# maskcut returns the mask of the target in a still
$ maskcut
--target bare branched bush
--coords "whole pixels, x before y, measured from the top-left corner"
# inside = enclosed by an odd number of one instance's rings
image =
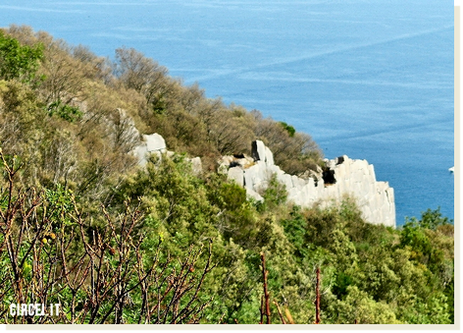
[[[0,323],[124,323],[128,322],[173,324],[182,323],[198,323],[211,300],[201,297],[201,290],[205,277],[215,267],[212,263],[212,242],[205,254],[201,245],[200,249],[191,247],[186,257],[180,260],[162,253],[162,238],[155,249],[144,249],[144,234],[139,232],[144,216],[137,206],[130,209],[128,203],[123,214],[114,215],[101,207],[103,223],[96,225],[91,223],[89,215],[82,211],[71,192],[61,189],[40,191],[17,189],[14,179],[22,167],[14,161],[10,162],[0,153],[3,175],[0,207]],[[44,316],[24,315],[11,316],[10,304],[44,304],[47,309],[49,305],[58,304],[60,311],[54,314],[48,313]]]

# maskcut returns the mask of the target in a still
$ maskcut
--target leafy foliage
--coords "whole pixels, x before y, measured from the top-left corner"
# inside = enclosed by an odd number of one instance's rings
[[[74,107],[69,105],[64,105],[60,102],[62,101],[58,101],[53,103],[48,107],[48,112],[50,116],[56,115],[57,116],[71,123],[79,120],[82,118],[83,114],[79,109],[78,107]]]
[[[34,77],[39,65],[39,61],[43,58],[43,47],[39,44],[33,47],[26,45],[21,45],[17,39],[7,36],[4,32],[0,30],[0,78],[5,79],[3,80],[21,79],[25,81],[29,81],[34,78]]]

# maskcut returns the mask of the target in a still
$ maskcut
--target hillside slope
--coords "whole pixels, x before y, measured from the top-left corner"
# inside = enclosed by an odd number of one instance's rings
[[[0,168],[0,323],[238,323],[281,322],[310,324],[319,320],[324,324],[427,323],[449,324],[454,322],[454,226],[437,210],[424,212],[420,218],[409,218],[401,229],[365,223],[355,201],[348,198],[334,206],[303,208],[287,201],[288,194],[278,182],[270,182],[262,194],[264,201],[248,200],[244,189],[216,171],[219,157],[229,154],[251,154],[249,142],[259,139],[272,150],[275,162],[288,174],[307,178],[324,165],[321,152],[307,134],[295,132],[290,125],[264,118],[258,111],[248,111],[236,105],[225,106],[219,99],[209,100],[197,85],[186,87],[179,80],[169,77],[165,68],[132,49],[118,48],[114,62],[97,56],[82,46],[72,47],[44,32],[35,32],[27,27],[13,26],[0,32]],[[145,134],[162,134],[172,154],[152,154],[141,168],[133,152]],[[60,312],[52,316],[12,315],[10,304],[60,304]],[[189,158],[201,156],[203,171],[193,170]]]

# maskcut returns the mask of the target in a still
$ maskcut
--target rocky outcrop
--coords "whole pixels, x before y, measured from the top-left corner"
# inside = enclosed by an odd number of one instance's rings
[[[273,174],[280,183],[284,184],[288,193],[288,201],[303,207],[311,207],[316,203],[323,206],[341,202],[346,195],[355,198],[365,220],[371,223],[395,227],[396,223],[395,210],[394,192],[387,182],[376,181],[374,167],[365,160],[353,160],[344,155],[333,160],[327,160],[325,170],[319,172],[320,176],[306,179],[287,174],[274,164],[273,155],[269,148],[264,145],[262,141],[257,140],[252,143],[252,163],[248,157],[241,158],[225,157],[219,168],[238,184],[245,187],[249,197],[259,200],[264,200],[260,194],[266,189]]]
[[[142,135],[143,139],[142,144],[136,148],[134,152],[138,159],[140,165],[145,165],[147,160],[146,158],[147,154],[156,153],[160,154],[167,152],[166,144],[164,138],[160,135],[156,133],[149,135]]]
[[[344,155],[333,160],[326,160],[326,168],[308,173],[310,177],[303,178],[288,174],[275,165],[272,152],[262,141],[257,140],[252,143],[251,157],[243,155],[225,156],[220,161],[219,172],[225,174],[239,185],[245,187],[248,197],[259,201],[263,200],[262,194],[268,187],[272,177],[285,186],[288,196],[288,201],[303,207],[310,207],[317,204],[322,207],[341,202],[347,195],[355,198],[365,220],[371,223],[395,227],[396,223],[395,212],[394,190],[386,182],[376,181],[374,167],[365,160],[354,160]],[[161,135],[156,133],[149,135],[143,135],[143,142],[133,151],[139,160],[139,165],[146,165],[148,154],[154,154],[173,156],[173,152],[167,150],[165,141]],[[198,157],[188,159],[192,164],[193,172],[199,175],[202,171],[201,159]]]
[[[167,150],[166,143],[163,137],[156,133],[149,135],[142,135],[143,139],[141,145],[137,146],[133,151],[134,155],[138,158],[138,164],[143,167],[147,162],[149,154],[157,154],[160,158],[165,153],[168,157],[172,157],[175,153]],[[200,157],[196,157],[192,158],[186,158],[192,165],[192,170],[195,175],[198,175],[202,173],[202,165]]]

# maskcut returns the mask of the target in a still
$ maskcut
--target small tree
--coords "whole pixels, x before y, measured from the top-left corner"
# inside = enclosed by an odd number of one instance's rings
[[[11,80],[17,78],[21,79],[23,81],[28,82],[33,79],[38,68],[39,62],[43,57],[43,47],[40,43],[34,47],[24,45],[20,45],[19,41],[13,37],[7,36],[4,32],[0,30],[0,78],[7,80]]]

